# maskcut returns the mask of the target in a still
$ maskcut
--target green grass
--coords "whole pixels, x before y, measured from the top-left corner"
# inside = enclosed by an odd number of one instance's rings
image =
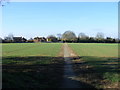
[[[56,56],[60,50],[60,48],[62,44],[54,43],[11,43],[9,44],[2,44],[2,53],[3,57],[6,56],[23,56],[21,57],[26,56]]]
[[[2,56],[3,74],[2,72],[3,79],[3,83],[2,81],[3,88],[40,88],[54,88],[59,86],[60,81],[62,77],[63,71],[63,58],[58,56],[61,49],[62,44],[54,43],[5,43],[7,44],[2,44]]]
[[[50,57],[57,57],[58,53],[59,54],[61,47],[62,44],[48,43],[12,43],[8,44],[2,44],[2,59],[3,57],[2,63],[5,64],[10,64],[14,63],[18,64],[22,63],[20,64],[29,64],[27,63],[32,64],[37,63],[46,64],[51,63],[51,60],[54,60]],[[43,57],[45,58],[42,58]]]
[[[43,88],[49,88],[58,87],[58,81],[62,80],[63,71],[63,67],[64,63],[63,58],[58,56],[59,53],[61,49],[62,44],[58,43],[5,43],[7,44],[2,44],[2,54],[3,74],[3,88],[7,87],[18,88],[34,87]],[[119,82],[120,80],[118,77],[118,75],[120,71],[120,69],[117,69],[118,63],[119,61],[117,60],[118,56],[118,45],[116,44],[109,44],[81,43],[71,43],[69,45],[78,56],[80,57],[80,61],[85,61],[85,64],[74,64],[72,67],[76,69],[75,72],[81,75],[80,78],[84,78],[91,81],[92,85],[96,83],[97,84],[101,84],[98,82],[100,78],[100,82],[105,79],[105,82],[116,83],[114,82]],[[80,68],[82,66],[91,66],[87,70],[84,68],[81,69],[83,73],[84,74],[81,73]],[[95,80],[97,81],[92,81]]]
[[[89,56],[104,57],[118,57],[118,44],[105,44],[101,43],[103,44],[88,43],[83,43],[77,44],[78,43],[74,44],[69,44],[73,49],[79,56]]]
[[[80,57],[80,61],[84,61],[85,63],[86,64],[79,65],[75,65],[76,70],[74,70],[80,74],[80,70],[79,67],[86,66],[84,65],[91,67],[87,69],[86,72],[87,77],[84,77],[90,79],[92,82],[92,79],[97,81],[97,79],[100,79],[100,82],[104,81],[112,83],[112,84],[116,82],[120,82],[120,80],[118,76],[120,74],[120,70],[118,66],[120,61],[116,58],[118,58],[118,44],[107,44],[99,43],[101,44],[96,43],[98,44],[92,43],[84,43],[76,44],[78,43],[74,44],[76,43],[72,44],[74,43],[68,45],[73,49],[73,51]],[[96,82],[96,84],[100,84],[101,83]],[[108,85],[104,84],[102,85],[106,85],[106,86]],[[81,68],[84,69],[86,68]],[[99,86],[101,85],[97,85]]]
[[[114,82],[120,82],[120,78],[118,74],[119,73],[115,73],[107,72],[104,74],[104,78],[109,81]]]
[[[49,63],[53,62],[54,59],[50,57],[57,57],[58,53],[59,54],[61,47],[62,44],[52,43],[11,43],[9,44],[2,44],[2,64],[36,64],[34,63],[41,64],[51,64]]]

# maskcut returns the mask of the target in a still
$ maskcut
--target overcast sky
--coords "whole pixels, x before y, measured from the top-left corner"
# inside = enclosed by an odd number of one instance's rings
[[[4,38],[2,37],[6,36],[11,33],[15,36],[23,36],[28,39],[32,37],[32,38],[36,36],[45,36],[45,37],[52,34],[55,35],[59,33],[63,34],[65,31],[69,30],[73,31],[77,35],[82,32],[90,36],[95,36],[97,32],[102,32],[106,35],[105,36],[113,37],[117,38],[118,32],[118,3],[116,2],[55,2],[12,2],[6,5],[7,6],[2,7],[2,17],[3,21],[2,24],[3,28],[2,29],[2,33],[1,37]]]

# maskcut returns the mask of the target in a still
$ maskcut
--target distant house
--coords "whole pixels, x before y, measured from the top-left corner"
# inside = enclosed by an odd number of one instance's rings
[[[58,42],[58,39],[54,36],[51,36],[47,37],[47,42]]]
[[[26,42],[27,40],[25,38],[21,37],[13,37],[13,42],[18,43]]]
[[[47,41],[45,37],[35,37],[34,40],[34,42],[46,42]]]
[[[47,38],[47,42],[51,42],[52,41],[51,38]]]

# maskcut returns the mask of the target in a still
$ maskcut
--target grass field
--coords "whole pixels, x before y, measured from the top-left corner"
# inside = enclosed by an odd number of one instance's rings
[[[3,78],[3,88],[7,87],[12,88],[24,88],[28,87],[35,88],[54,88],[59,87],[60,84],[63,77],[62,77],[64,73],[64,62],[62,44],[60,43],[5,43],[7,44],[2,44],[2,63],[3,69],[2,67],[3,73],[2,72]],[[90,84],[96,88],[106,88],[110,87],[114,88],[118,87],[118,82],[120,82],[120,79],[118,75],[120,74],[120,70],[118,64],[119,63],[118,56],[118,45],[116,44],[105,44],[85,43],[70,43],[67,45],[69,45],[75,54],[79,56],[79,58],[77,59],[73,59],[73,69],[77,76],[78,80]]]
[[[28,87],[41,88],[45,88],[58,87],[58,84],[61,78],[62,78],[63,70],[62,65],[63,67],[63,60],[62,55],[60,58],[59,53],[60,53],[62,44],[46,43],[11,43],[9,44],[2,44],[2,51],[3,57],[2,55],[3,75],[3,88],[7,87],[11,88],[24,88]]]
[[[73,49],[79,56],[89,56],[104,57],[118,57],[118,44],[107,44],[99,43],[101,44],[97,43],[98,44],[92,43],[82,43],[78,44],[69,44]]]
[[[26,56],[56,56],[59,52],[61,48],[60,48],[62,44],[57,44],[51,43],[53,44],[49,43],[11,43],[9,44],[2,44],[3,52],[3,57],[6,56],[23,56],[21,57]]]
[[[92,44],[87,43],[83,43],[77,44],[78,43],[74,44],[69,44],[69,46],[73,49],[74,53],[75,53],[81,58],[78,60],[73,60],[74,64],[73,66],[74,70],[79,76],[81,80],[86,81],[91,84],[95,86],[100,88],[100,87],[104,88],[113,87],[113,88],[118,87],[118,82],[120,82],[120,78],[119,77],[120,73],[118,56],[118,44],[100,44],[90,43]],[[84,63],[81,63],[82,62]]]

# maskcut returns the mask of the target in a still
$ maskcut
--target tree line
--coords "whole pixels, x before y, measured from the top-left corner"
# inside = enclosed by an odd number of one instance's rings
[[[61,42],[65,43],[63,42],[74,43],[119,43],[120,41],[120,39],[116,38],[107,37],[105,38],[103,33],[102,32],[98,32],[95,37],[90,37],[84,33],[79,33],[79,34],[77,37],[76,34],[72,31],[66,31],[62,34],[57,34],[57,36],[53,35],[50,35],[45,38],[46,37],[37,37],[31,38],[27,40],[26,38],[22,37],[14,37],[13,34],[9,34],[8,36],[4,37],[4,39],[0,38],[0,42],[5,43],[22,43],[37,42]]]

